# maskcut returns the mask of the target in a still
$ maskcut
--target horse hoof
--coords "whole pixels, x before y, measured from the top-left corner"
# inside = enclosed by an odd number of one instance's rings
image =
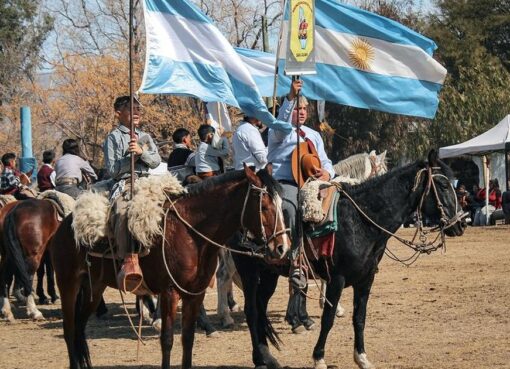
[[[336,313],[336,317],[340,317],[339,318],[344,316],[345,314],[345,309],[339,304],[337,307]]]
[[[30,316],[33,321],[41,321],[45,320],[45,319],[42,313],[38,311],[38,312],[31,314]]]
[[[360,369],[375,369],[375,367],[368,359],[366,353],[364,353],[358,354],[356,350],[354,352],[354,360]]]
[[[152,327],[158,332],[162,332],[161,331],[162,320],[161,319],[157,319],[152,323]]]
[[[230,310],[232,311],[230,312],[236,313],[241,311],[241,309],[239,305],[239,304],[236,303]]]
[[[299,325],[297,326],[292,328],[292,333],[295,334],[301,334],[305,332],[306,332],[306,330],[305,326],[301,325]]]
[[[324,359],[320,359],[318,360],[314,360],[314,369],[327,369],[327,367],[326,363]]]
[[[230,316],[221,320],[221,327],[224,329],[230,329],[234,328],[234,321]]]
[[[213,332],[206,333],[206,337],[209,338],[216,338],[220,336],[220,333],[217,331],[211,331]]]

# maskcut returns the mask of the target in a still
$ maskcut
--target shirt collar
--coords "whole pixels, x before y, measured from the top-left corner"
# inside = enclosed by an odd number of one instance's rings
[[[188,149],[188,148],[185,144],[181,143],[178,143],[174,144],[174,149],[178,149],[179,148],[184,149]]]
[[[119,124],[118,129],[123,133],[130,134],[130,128],[123,125],[124,124]],[[140,132],[141,131],[137,128],[135,128],[135,131],[138,135]]]
[[[51,164],[45,163],[43,165],[47,166],[52,169],[53,169],[53,166]]]

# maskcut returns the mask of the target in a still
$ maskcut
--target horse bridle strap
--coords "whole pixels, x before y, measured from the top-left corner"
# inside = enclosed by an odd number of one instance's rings
[[[278,222],[277,223],[277,218],[281,210],[280,205],[276,199],[273,199],[273,203],[274,203],[277,209],[276,210],[274,226],[273,232],[268,239],[263,223],[262,218],[262,197],[265,193],[271,197],[266,187],[260,187],[250,184],[247,191],[244,202],[243,207],[241,214],[241,228],[243,232],[243,240],[246,240],[248,232],[244,224],[245,212],[250,193],[252,190],[259,193],[259,214],[261,227],[262,241],[266,245],[270,242],[277,237],[290,231],[290,228],[285,228],[279,231],[276,230]]]
[[[190,223],[183,218],[177,209],[175,205],[176,201],[172,200],[165,191],[165,195],[173,211],[179,220],[195,233],[203,239],[214,246],[227,250],[231,252],[251,257],[262,258],[263,260],[264,256],[256,253],[252,251],[240,251],[218,243],[212,240],[192,226]],[[166,226],[166,219],[169,211],[165,212],[164,223]],[[164,232],[162,236],[164,243],[165,234],[164,236]]]

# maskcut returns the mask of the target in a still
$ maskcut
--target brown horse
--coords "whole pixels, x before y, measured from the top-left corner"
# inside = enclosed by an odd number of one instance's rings
[[[288,250],[289,244],[284,224],[278,185],[272,178],[269,170],[261,170],[256,174],[246,166],[244,171],[237,171],[208,179],[203,182],[189,187],[186,195],[172,199],[173,207],[168,200],[164,206],[168,211],[164,224],[165,231],[163,238],[155,241],[149,255],[139,259],[147,287],[161,297],[162,329],[160,339],[162,354],[162,369],[170,369],[170,354],[173,344],[173,330],[178,301],[182,298],[182,343],[183,347],[182,368],[191,369],[195,324],[208,285],[215,272],[219,248],[209,243],[211,239],[222,245],[242,226],[253,235],[259,244],[267,244],[267,257],[282,258]],[[87,248],[76,246],[72,227],[73,219],[70,215],[64,221],[52,240],[50,248],[62,302],[64,336],[72,369],[92,368],[85,333],[85,327],[89,316],[96,308],[106,286],[117,288],[114,264],[88,254]]]
[[[26,304],[28,316],[35,320],[43,319],[42,313],[37,309],[32,292],[32,284],[34,275],[38,268],[42,257],[47,247],[49,239],[53,236],[60,223],[63,213],[63,207],[57,196],[50,199],[29,199],[6,204],[0,211],[0,253],[1,257],[0,266],[0,314],[10,321],[14,321],[14,317],[11,311],[8,296],[8,277],[14,273],[17,282],[25,289],[23,293],[27,300]]]

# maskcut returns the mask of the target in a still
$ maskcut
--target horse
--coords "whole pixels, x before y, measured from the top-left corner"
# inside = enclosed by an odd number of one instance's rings
[[[39,267],[42,258],[46,250],[49,240],[53,235],[58,227],[62,218],[70,211],[69,206],[72,206],[72,199],[70,205],[65,194],[58,194],[54,191],[48,191],[43,198],[33,198],[9,203],[0,210],[0,252],[1,256],[0,267],[0,314],[11,322],[15,320],[11,311],[8,294],[10,274],[13,273],[18,284],[23,287],[23,294],[26,300],[27,315],[34,320],[44,320],[42,313],[37,309],[32,292],[32,284],[35,273]]]
[[[143,272],[145,284],[149,290],[159,295],[161,305],[162,325],[160,340],[162,355],[161,369],[170,369],[170,354],[173,344],[173,332],[178,300],[182,298],[182,341],[183,351],[181,368],[186,369],[191,368],[195,326],[196,319],[207,288],[216,268],[219,247],[242,227],[252,234],[258,244],[265,245],[266,257],[281,259],[289,248],[289,242],[283,219],[279,185],[271,176],[271,167],[256,173],[246,166],[244,170],[232,172],[208,179],[187,188],[187,193],[177,196],[168,195],[163,207],[167,209],[162,223],[163,233],[152,241],[152,247],[148,255],[140,258],[140,266]],[[50,249],[61,297],[64,335],[71,369],[93,368],[85,335],[85,329],[89,315],[94,311],[106,286],[117,288],[116,271],[113,263],[105,263],[101,257],[94,256],[82,245],[77,245],[73,234],[73,217],[78,216],[78,210],[68,216],[52,238]]]
[[[364,339],[364,331],[367,303],[378,263],[384,254],[388,238],[396,232],[407,217],[414,211],[418,211],[429,217],[440,218],[440,236],[461,236],[466,226],[459,211],[454,189],[450,183],[452,172],[445,164],[437,160],[437,154],[430,152],[428,162],[420,161],[393,170],[381,176],[373,178],[363,184],[351,187],[347,185],[339,190],[342,195],[337,205],[338,221],[332,262],[326,265],[327,261],[323,259],[315,260],[309,252],[310,264],[322,279],[327,280],[326,297],[332,305],[326,304],[322,313],[320,334],[313,351],[315,369],[327,369],[324,356],[326,340],[334,321],[336,308],[343,289],[352,285],[354,292],[354,311],[353,316],[354,338],[354,360],[361,369],[373,368],[365,352]],[[261,260],[254,261],[242,255],[233,254],[234,260],[242,280],[245,302],[245,310],[252,343],[252,358],[256,368],[280,368],[279,364],[269,351],[268,341],[278,348],[280,341],[267,316],[268,303],[275,290],[279,275],[289,267],[276,268]],[[417,251],[428,252],[433,250],[416,247]]]
[[[359,184],[373,177],[385,174],[388,170],[385,151],[377,155],[374,149],[369,153],[364,153],[356,154],[338,162],[333,167],[338,178],[337,180],[351,184]],[[241,290],[243,288],[230,252],[226,251],[220,253],[219,267],[217,273],[217,312],[222,328],[229,328],[234,325],[234,321],[230,313],[236,311],[236,304],[232,297],[232,287],[234,282]],[[288,307],[286,319],[293,327],[293,333],[301,333],[305,327],[311,327],[307,325],[302,326],[303,320],[309,319],[306,309],[306,295],[299,293],[291,293],[289,297]],[[325,284],[322,280],[319,303],[322,310],[324,304],[324,296]],[[344,308],[339,304],[336,313],[337,317],[342,317],[345,312]]]

